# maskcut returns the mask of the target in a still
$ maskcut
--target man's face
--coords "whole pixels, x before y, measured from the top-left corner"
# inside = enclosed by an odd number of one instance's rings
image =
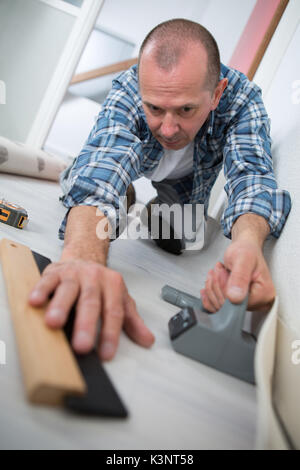
[[[207,62],[206,51],[199,45],[191,44],[187,52],[180,60],[178,64],[169,71],[165,71],[158,66],[154,57],[152,46],[146,47],[141,58],[139,70],[139,83],[143,106],[148,125],[153,135],[165,149],[179,150],[192,141],[206,120],[211,110],[216,108],[224,88],[218,91],[217,96],[205,87]]]

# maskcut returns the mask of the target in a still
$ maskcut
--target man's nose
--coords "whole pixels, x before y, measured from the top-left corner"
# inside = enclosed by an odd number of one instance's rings
[[[162,136],[163,137],[168,139],[171,138],[178,133],[179,129],[179,126],[175,118],[175,117],[170,114],[167,113],[164,117],[161,125],[160,132]]]

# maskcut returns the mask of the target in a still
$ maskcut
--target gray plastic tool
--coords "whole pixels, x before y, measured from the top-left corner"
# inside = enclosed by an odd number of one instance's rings
[[[171,304],[179,306],[183,309],[170,319],[169,324],[170,339],[175,350],[180,353],[225,373],[232,375],[240,379],[253,384],[255,383],[254,372],[254,354],[256,342],[252,335],[242,331],[246,310],[248,297],[240,304],[233,304],[227,299],[219,311],[213,314],[207,312],[203,307],[201,299],[190,295],[166,285],[162,290],[162,298]]]

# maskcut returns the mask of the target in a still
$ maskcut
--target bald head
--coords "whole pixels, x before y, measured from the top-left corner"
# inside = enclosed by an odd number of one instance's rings
[[[195,49],[195,45],[199,52],[199,59],[196,66],[205,69],[205,78],[204,87],[213,91],[219,82],[220,68],[220,59],[218,47],[213,37],[204,27],[197,23],[183,19],[174,19],[162,23],[154,28],[146,37],[141,46],[139,56],[139,67],[140,67],[142,56],[145,55],[154,59],[157,66],[163,70],[169,71],[176,67],[184,57],[189,56],[190,51]]]

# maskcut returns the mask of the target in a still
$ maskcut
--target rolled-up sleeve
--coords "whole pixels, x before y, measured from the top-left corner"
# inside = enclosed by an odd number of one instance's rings
[[[63,194],[60,200],[68,210],[61,224],[58,235],[60,239],[64,239],[67,218],[70,208],[81,205],[97,206],[107,217],[113,229],[118,225],[120,217],[126,215],[126,211],[120,202],[120,196],[125,196],[128,185],[139,176],[142,151],[142,143],[139,137],[139,117],[136,98],[121,86],[118,81],[114,81],[112,90],[103,104],[94,126],[81,152],[70,167],[61,174],[60,182]]]
[[[239,216],[248,213],[253,213],[265,218],[270,226],[270,234],[278,238],[283,228],[291,208],[291,200],[288,191],[278,189],[274,174],[271,152],[270,122],[263,104],[260,89],[253,84],[240,92],[236,98],[240,105],[240,109],[226,132],[226,142],[224,148],[224,170],[226,181],[225,189],[228,199],[228,204],[224,212],[221,222],[225,236],[231,239],[231,230],[234,223]]]

